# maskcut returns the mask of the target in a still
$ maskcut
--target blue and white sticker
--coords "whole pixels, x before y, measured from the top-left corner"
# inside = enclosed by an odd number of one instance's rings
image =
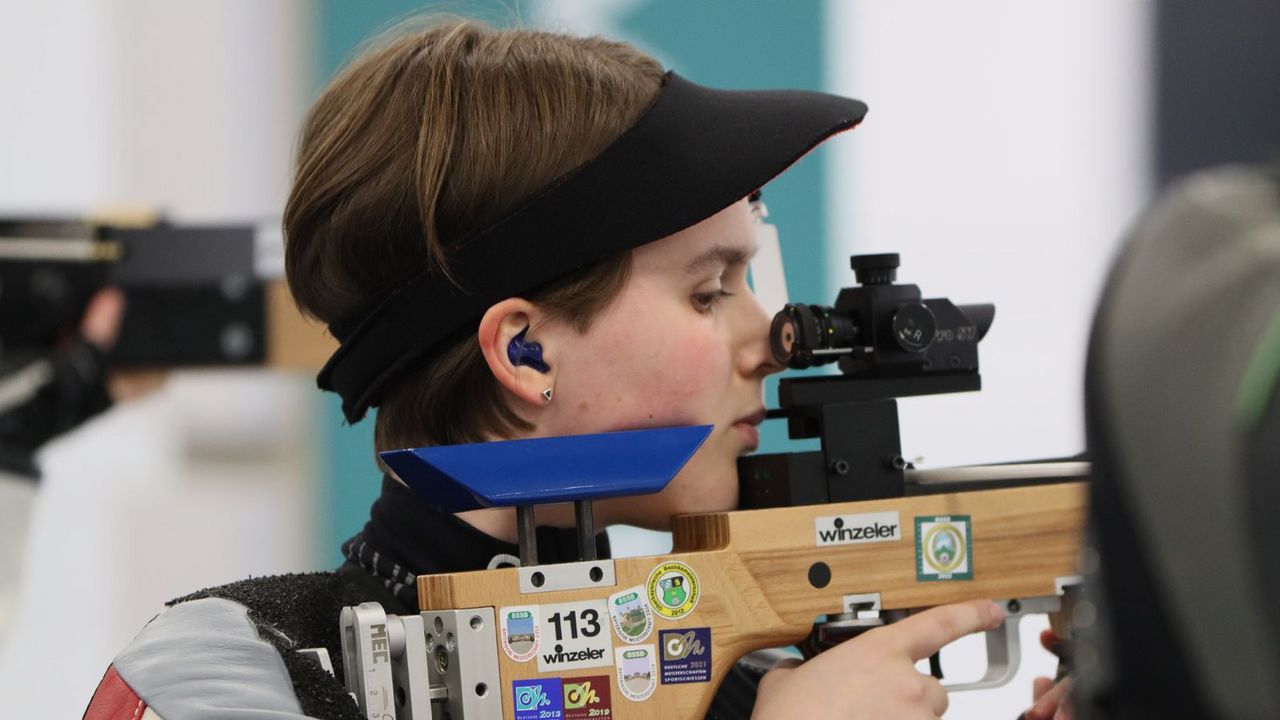
[[[545,605],[539,606],[541,620],[540,625],[542,644],[537,654],[539,671],[545,673],[596,667],[608,667],[611,663],[613,645],[607,600],[596,600]]]
[[[624,647],[615,649],[615,667],[619,690],[628,700],[640,702],[648,699],[656,689],[658,681],[655,645],[650,644]]]
[[[516,662],[525,662],[532,659],[541,648],[541,629],[539,621],[539,608],[536,604],[527,606],[513,606],[500,608],[498,616],[502,649],[509,658]]]
[[[515,720],[561,720],[564,716],[563,693],[562,684],[559,678],[517,680],[512,682],[514,714]]]
[[[663,630],[659,632],[659,647],[661,655],[661,673],[660,678],[662,684],[675,684],[709,682],[711,678],[712,648],[710,627]]]
[[[608,602],[611,617],[615,632],[622,641],[631,644],[638,644],[647,639],[651,633],[654,625],[653,612],[645,597],[645,586],[639,585],[610,596]]]

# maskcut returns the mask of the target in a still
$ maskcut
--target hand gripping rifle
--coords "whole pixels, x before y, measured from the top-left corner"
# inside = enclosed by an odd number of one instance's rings
[[[993,305],[957,306],[945,299],[922,300],[917,286],[894,284],[897,255],[853,257],[860,287],[842,289],[834,307],[789,305],[773,320],[772,341],[777,358],[796,368],[837,360],[842,375],[782,379],[775,418],[786,418],[792,438],[819,437],[821,451],[745,457],[740,466],[742,510],[674,517],[672,553],[663,556],[597,559],[590,502],[595,498],[656,492],[665,486],[711,431],[705,426],[384,452],[383,460],[423,498],[450,512],[497,506],[517,506],[521,567],[418,577],[420,616],[395,617],[373,602],[344,609],[341,620],[347,686],[368,718],[688,718],[704,716],[721,681],[740,657],[763,648],[798,645],[809,654],[919,609],[983,597],[1004,602],[1007,622],[987,637],[988,669],[981,679],[949,690],[995,687],[1013,678],[1019,659],[1018,622],[1025,613],[1059,613],[1077,580],[1076,559],[1086,514],[1085,463],[1044,462],[922,471],[902,460],[895,397],[979,390],[977,346],[993,319]],[[581,562],[537,565],[534,506],[574,501]],[[930,666],[941,676],[937,655]]]

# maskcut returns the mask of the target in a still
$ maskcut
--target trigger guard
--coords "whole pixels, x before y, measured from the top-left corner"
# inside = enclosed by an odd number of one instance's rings
[[[1021,650],[1020,645],[1019,624],[1026,615],[1057,612],[1061,609],[1062,599],[1058,596],[996,601],[1005,608],[1006,618],[999,628],[986,632],[987,656],[987,670],[981,678],[971,682],[952,684],[943,683],[943,688],[949,692],[957,692],[996,688],[1009,683],[1016,675],[1020,661]]]

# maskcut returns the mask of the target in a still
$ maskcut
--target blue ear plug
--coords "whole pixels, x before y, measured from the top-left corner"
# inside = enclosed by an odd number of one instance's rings
[[[550,368],[542,359],[542,347],[540,343],[534,342],[526,342],[525,337],[529,328],[527,327],[510,340],[508,347],[508,357],[511,363],[518,366],[522,365],[530,367],[543,374],[549,372]]]

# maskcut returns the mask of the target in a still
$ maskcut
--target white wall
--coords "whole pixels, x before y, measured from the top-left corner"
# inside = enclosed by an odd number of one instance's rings
[[[1021,3],[1008,0],[975,0],[963,3],[918,3],[828,0],[831,90],[865,100],[871,108],[864,125],[834,144],[831,168],[830,273],[836,286],[852,285],[848,254],[897,251],[903,255],[899,281],[918,283],[927,297],[946,296],[959,303],[994,302],[997,308],[994,325],[980,349],[984,387],[982,393],[901,401],[904,453],[925,458],[923,467],[1068,455],[1083,451],[1083,366],[1089,322],[1104,273],[1125,227],[1136,217],[1151,193],[1149,53],[1150,2]],[[953,696],[950,718],[1015,717],[1029,702],[1032,675],[1051,673],[1052,663],[1035,641],[1042,623],[1027,622],[1023,674],[1004,690]],[[958,647],[952,670],[981,659],[980,642]]]
[[[316,567],[322,556],[314,546],[311,451],[307,436],[314,393],[311,378],[240,371],[178,374],[164,390],[115,410],[47,447],[41,458],[46,472],[33,516],[17,610],[0,620],[12,629],[0,652],[0,691],[7,717],[79,717],[109,661],[168,598],[243,577]],[[0,213],[79,212],[113,206],[158,207],[179,221],[257,219],[280,215],[287,186],[293,138],[311,89],[308,6],[302,0],[262,3],[251,0],[210,0],[176,3],[159,0],[60,0],[53,2],[0,4],[0,82],[5,98],[0,117]]]

